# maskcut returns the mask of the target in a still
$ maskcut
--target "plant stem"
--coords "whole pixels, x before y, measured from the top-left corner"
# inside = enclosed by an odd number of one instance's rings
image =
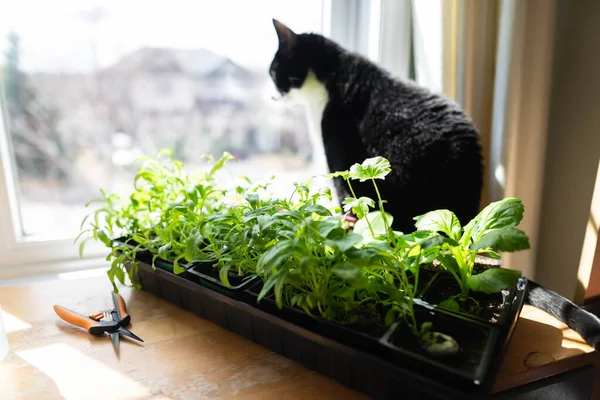
[[[420,267],[419,263],[415,263],[415,272],[414,277],[415,275],[415,281],[412,287],[412,292],[411,296],[413,299],[416,294],[419,282],[419,275]]]
[[[348,178],[347,182],[350,190],[353,197],[356,198],[356,195],[353,189],[349,179]]]
[[[380,207],[381,213],[382,211],[382,216],[384,223],[385,228],[387,234],[389,227],[386,216],[385,215],[385,210],[384,208],[382,199],[376,183],[374,179],[373,178],[371,179],[376,191],[378,199],[378,203]]]
[[[375,235],[373,229],[369,220],[367,217],[368,214],[364,217],[369,228],[371,234],[374,239],[375,237]],[[356,199],[356,195],[349,180],[347,180],[348,185],[350,190],[353,197],[354,198]]]
[[[451,247],[451,253],[454,257],[459,267],[461,278],[459,281],[459,283],[463,297],[467,297],[469,292],[468,281],[468,267],[466,263],[465,257],[460,248],[456,247]]]
[[[373,238],[375,238],[375,235],[373,229],[367,216],[366,214],[365,217],[364,217],[366,221],[370,231]]]

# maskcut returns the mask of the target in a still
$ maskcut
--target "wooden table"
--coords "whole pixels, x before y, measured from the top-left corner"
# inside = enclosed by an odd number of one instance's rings
[[[125,287],[120,289],[132,318],[131,331],[144,339],[143,345],[121,338],[120,355],[115,352],[109,337],[93,337],[81,329],[68,325],[57,317],[52,307],[55,303],[82,313],[111,308],[110,283],[104,276],[64,281],[60,280],[0,288],[0,299],[11,352],[0,364],[0,399],[213,399],[362,399],[366,397],[267,349],[246,340],[231,332],[144,292]],[[495,391],[499,392],[596,362],[597,354],[575,333],[550,316],[529,306],[525,306],[496,383]]]

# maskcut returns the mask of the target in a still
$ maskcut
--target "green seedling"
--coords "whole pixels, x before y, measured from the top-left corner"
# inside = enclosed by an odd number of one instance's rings
[[[431,251],[435,251],[435,257],[456,280],[460,287],[461,291],[460,295],[448,299],[439,306],[457,311],[461,308],[459,302],[467,301],[470,291],[489,294],[496,293],[514,286],[521,275],[521,271],[503,268],[491,268],[481,273],[474,274],[474,266],[477,255],[486,255],[496,259],[500,258],[499,252],[512,252],[530,248],[527,235],[521,230],[516,227],[523,218],[524,206],[518,198],[505,198],[505,199],[491,203],[463,228],[454,214],[448,210],[438,210],[429,212],[415,218],[417,230],[431,235],[420,244]]]
[[[498,251],[512,251],[528,247],[526,236],[515,227],[522,217],[523,207],[518,199],[507,199],[490,205],[463,229],[450,211],[436,210],[416,218],[416,231],[409,234],[392,231],[393,216],[386,212],[377,181],[384,180],[391,170],[390,162],[383,157],[372,157],[348,169],[330,174],[329,178],[340,177],[346,182],[352,196],[343,200],[343,212],[355,214],[358,219],[351,230],[344,226],[344,218],[323,204],[332,199],[329,188],[310,189],[311,180],[297,184],[289,197],[277,199],[268,192],[269,183],[257,183],[243,176],[239,185],[225,187],[215,176],[234,157],[226,153],[216,161],[209,157],[209,170],[193,178],[186,175],[180,162],[173,160],[170,151],[164,150],[151,157],[145,157],[134,181],[134,188],[127,200],[101,190],[100,206],[83,221],[81,233],[76,240],[81,240],[81,253],[87,240],[98,240],[111,249],[106,259],[112,262],[107,274],[116,292],[115,280],[124,283],[128,265],[130,278],[136,273],[139,251],[148,251],[152,257],[152,266],[160,258],[173,263],[173,273],[180,274],[195,263],[208,263],[217,270],[221,282],[228,287],[232,276],[243,277],[258,276],[263,282],[257,301],[269,298],[280,308],[289,307],[301,310],[310,316],[341,324],[348,324],[367,332],[373,332],[403,320],[410,331],[421,339],[422,346],[432,354],[445,355],[457,352],[457,345],[452,338],[435,331],[430,323],[418,324],[413,307],[419,284],[421,266],[437,259],[457,280],[464,298],[472,291],[495,292],[514,285],[519,271],[493,269],[480,274],[473,274],[474,255],[485,253],[496,257]],[[371,182],[377,198],[356,197],[353,186],[356,181]],[[444,306],[450,308],[458,307],[456,299],[449,299]],[[127,243],[116,243],[118,238],[125,238]]]

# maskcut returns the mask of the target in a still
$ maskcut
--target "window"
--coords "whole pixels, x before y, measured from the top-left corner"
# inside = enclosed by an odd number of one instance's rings
[[[274,89],[267,70],[278,44],[271,20],[276,17],[297,31],[317,31],[376,59],[379,42],[380,2],[351,2],[336,0],[267,0],[251,2],[227,0],[190,2],[179,0],[166,4],[135,1],[124,2],[91,0],[81,3],[59,0],[49,3],[26,0],[2,6],[0,14],[1,121],[0,126],[0,248],[8,250],[0,267],[78,258],[73,240],[85,215],[92,211],[84,205],[100,195],[99,189],[125,194],[131,187],[138,157],[169,147],[191,173],[201,167],[200,154],[209,153],[216,157],[228,150],[240,160],[228,170],[256,178],[274,174],[280,178],[271,189],[288,195],[292,182],[320,173],[314,169],[305,111],[300,108],[284,108],[270,99]]]
[[[172,85],[173,87],[172,81],[177,78],[172,76],[165,77],[160,77],[162,78],[154,77],[150,78],[154,81],[155,85],[155,94],[159,96],[169,96],[172,92]]]

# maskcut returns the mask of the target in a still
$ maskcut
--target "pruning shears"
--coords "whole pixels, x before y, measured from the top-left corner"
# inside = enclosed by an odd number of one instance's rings
[[[121,295],[113,292],[111,292],[114,307],[112,309],[99,312],[85,316],[58,305],[54,305],[54,310],[60,318],[69,323],[87,330],[92,336],[100,336],[106,333],[110,334],[114,346],[117,351],[119,350],[119,339],[121,334],[142,342],[144,341],[125,327],[130,324],[131,318],[127,312],[125,302]]]

